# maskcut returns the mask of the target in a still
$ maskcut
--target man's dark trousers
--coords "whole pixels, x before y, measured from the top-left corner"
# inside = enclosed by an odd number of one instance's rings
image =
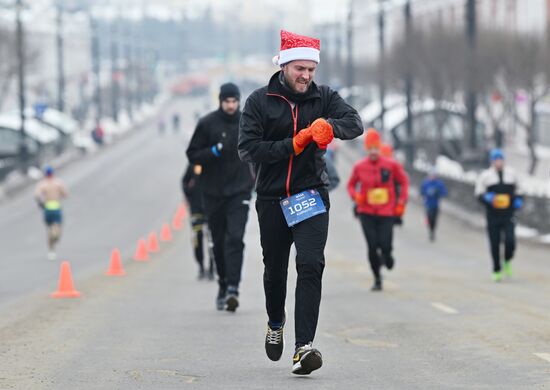
[[[328,234],[329,217],[328,212],[330,206],[327,190],[321,189],[320,193],[326,208],[327,212],[308,219],[290,228],[286,222],[278,200],[267,200],[257,199],[256,206],[259,221],[264,265],[264,289],[266,300],[266,308],[270,323],[283,323],[287,284],[288,265],[291,245],[295,243],[297,277],[295,307],[295,333],[296,345],[304,345],[314,340],[318,321],[322,286],[322,277],[325,264],[324,251]]]
[[[368,251],[368,257],[371,269],[376,279],[380,279],[380,270],[383,259],[386,263],[386,259],[392,256],[393,226],[394,217],[360,214],[360,220],[364,235],[367,241]]]
[[[205,195],[204,199],[205,203],[205,208],[208,218],[208,223],[211,233],[214,247],[213,249],[219,280],[220,287],[224,289],[229,286],[238,288],[240,282],[243,260],[244,244],[243,239],[248,216],[250,197],[249,193],[245,193],[224,197],[218,197]]]

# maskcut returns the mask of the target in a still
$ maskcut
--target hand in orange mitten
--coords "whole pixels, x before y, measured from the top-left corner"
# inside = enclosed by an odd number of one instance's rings
[[[398,203],[395,208],[394,210],[395,216],[400,217],[401,217],[404,215],[406,207],[405,204],[401,203]]]
[[[361,205],[362,205],[366,202],[366,198],[363,194],[359,193],[355,193],[354,198],[355,203],[360,206]]]
[[[303,152],[304,148],[313,140],[312,131],[310,127],[300,130],[293,139],[293,146],[295,154],[297,155]]]
[[[318,147],[322,149],[326,149],[329,143],[331,143],[334,138],[333,129],[331,125],[323,118],[319,118],[313,122],[309,128],[312,130],[313,140],[317,143]]]

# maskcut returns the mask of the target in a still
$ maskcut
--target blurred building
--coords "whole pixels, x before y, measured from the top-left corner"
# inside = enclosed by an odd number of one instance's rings
[[[37,6],[25,10],[23,17],[25,40],[25,45],[31,53],[32,62],[27,65],[26,73],[27,99],[29,105],[36,103],[47,103],[54,106],[57,101],[57,85],[58,75],[57,71],[56,28],[56,12],[54,7],[46,6]],[[79,101],[89,75],[90,61],[89,31],[87,20],[82,13],[77,15],[66,15],[64,19],[64,26],[63,30],[65,54],[64,66],[65,70],[65,101],[68,113]],[[16,78],[11,84],[11,91],[1,110],[8,111],[18,109]],[[15,27],[14,13],[10,10],[3,10],[3,28],[14,31]]]

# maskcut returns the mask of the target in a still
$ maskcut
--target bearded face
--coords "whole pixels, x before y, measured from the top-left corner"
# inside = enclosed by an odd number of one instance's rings
[[[316,62],[308,60],[295,60],[283,65],[282,70],[287,84],[295,93],[305,93],[313,80],[317,65]]]

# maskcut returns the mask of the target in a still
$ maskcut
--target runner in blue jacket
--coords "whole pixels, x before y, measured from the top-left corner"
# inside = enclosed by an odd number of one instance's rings
[[[435,169],[432,169],[421,185],[421,196],[422,196],[425,208],[427,224],[429,228],[429,237],[431,242],[435,241],[435,233],[439,211],[439,207],[440,199],[448,195],[447,189],[443,181],[439,178],[437,176]]]

